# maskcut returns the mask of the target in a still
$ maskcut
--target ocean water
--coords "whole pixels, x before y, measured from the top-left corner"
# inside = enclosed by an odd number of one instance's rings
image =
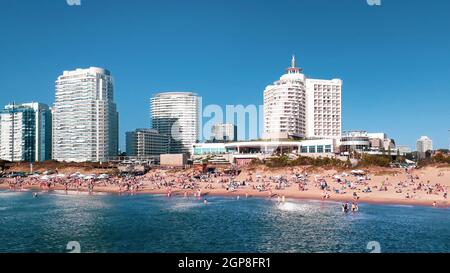
[[[31,192],[16,192],[0,191],[0,252],[42,252],[61,253],[68,252],[67,243],[74,241],[79,243],[81,252],[119,253],[138,252],[248,252],[275,253],[310,252],[337,252],[366,253],[374,249],[383,252],[450,252],[450,210],[416,206],[400,206],[360,204],[360,212],[343,214],[339,203],[314,201],[289,200],[281,206],[273,200],[257,198],[208,197],[208,205],[193,198],[171,198],[155,195],[145,195],[123,196],[102,194],[91,196],[85,194],[41,193],[34,199]]]

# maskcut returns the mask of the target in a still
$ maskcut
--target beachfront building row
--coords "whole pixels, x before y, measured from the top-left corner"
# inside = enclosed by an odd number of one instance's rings
[[[341,137],[342,127],[342,80],[338,79],[329,80],[313,79],[307,78],[297,66],[295,56],[293,56],[291,63],[291,67],[286,70],[286,74],[282,75],[280,79],[271,85],[267,86],[264,92],[264,139],[309,138],[332,138],[337,140]]]
[[[245,165],[256,159],[262,160],[269,157],[287,154],[315,157],[334,157],[339,150],[335,139],[314,139],[312,140],[288,141],[247,141],[224,143],[198,143],[192,145],[192,157],[194,161],[197,159],[212,158],[217,161],[221,158],[231,163],[238,165]]]
[[[56,87],[55,100],[53,108],[53,142],[52,149],[53,159],[58,161],[73,162],[105,162],[118,155],[118,114],[114,100],[114,86],[113,79],[110,72],[102,68],[91,67],[86,69],[78,69],[71,71],[65,71],[56,81]]]
[[[0,159],[15,162],[23,161],[30,162],[35,162],[49,160],[51,159],[51,132],[52,124],[51,111],[47,105],[41,103],[31,102],[33,103],[15,104],[6,105],[0,113]]]

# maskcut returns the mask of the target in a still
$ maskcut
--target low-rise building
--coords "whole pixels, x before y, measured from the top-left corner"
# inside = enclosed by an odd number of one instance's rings
[[[410,146],[404,145],[398,145],[397,144],[396,149],[400,155],[404,156],[405,155],[412,153],[412,150]]]
[[[161,166],[170,167],[175,167],[179,168],[183,167],[187,165],[187,155],[185,154],[161,154],[160,157],[160,164]]]
[[[388,137],[386,133],[369,133],[365,131],[349,131],[344,133],[341,139],[340,144],[340,151],[345,154],[353,152],[361,153],[380,154],[384,154],[390,151],[391,154],[396,153],[395,144],[395,140]]]
[[[290,141],[248,141],[225,143],[198,143],[193,145],[192,150],[193,160],[196,161],[207,158],[214,157],[217,161],[219,157],[237,165],[242,165],[256,159],[262,160],[272,156],[277,156],[285,154],[298,155],[316,157],[320,156],[324,157],[334,156],[338,151],[335,139],[312,139],[312,140]]]
[[[157,156],[168,153],[169,149],[169,139],[167,135],[160,134],[157,130],[153,129],[137,129],[134,131],[126,133],[126,146],[127,156],[132,157],[136,157]]]
[[[340,143],[340,149],[341,153],[360,152],[366,152],[370,151],[371,142],[368,133],[365,131],[348,131],[343,134]]]

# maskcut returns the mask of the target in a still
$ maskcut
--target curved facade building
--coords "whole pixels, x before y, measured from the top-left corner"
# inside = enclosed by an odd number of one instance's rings
[[[154,95],[151,99],[151,114],[152,128],[157,130],[160,134],[169,136],[169,152],[174,154],[177,153],[190,153],[192,145],[197,142],[199,135],[199,125],[200,100],[196,93],[188,92],[167,92]]]
[[[280,80],[275,82],[271,85],[267,86],[264,92],[264,138],[286,138],[290,136],[297,137],[304,137],[306,134],[306,113],[305,109],[306,105],[306,96],[305,75],[301,73],[301,69],[296,66],[295,56],[293,56],[290,68],[286,70],[287,73],[280,78]]]
[[[53,109],[53,159],[60,161],[75,162],[98,162],[107,161],[116,156],[118,152],[118,115],[114,101],[114,92],[113,79],[109,71],[101,68],[92,67],[87,69],[77,69],[73,71],[66,71],[56,80],[56,92],[55,101]]]
[[[371,146],[370,138],[368,133],[364,131],[351,131],[349,132],[345,132],[342,137],[341,140],[340,146],[341,152],[366,152],[370,151],[370,144]]]

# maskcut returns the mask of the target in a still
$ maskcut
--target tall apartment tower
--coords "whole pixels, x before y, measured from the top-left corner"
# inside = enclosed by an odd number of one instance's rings
[[[329,80],[311,79],[306,79],[306,98],[307,96],[306,115],[306,138],[327,138],[340,139],[342,132],[342,100],[341,96],[342,92],[342,80],[338,79]]]
[[[287,69],[285,74],[277,81],[271,85],[267,86],[264,92],[264,138],[273,139],[281,139],[290,137],[301,138],[306,137],[306,113],[305,109],[306,105],[306,94],[305,75],[301,73],[302,70],[296,66],[296,60],[294,55],[291,62],[291,67]]]
[[[10,104],[5,106],[4,110],[0,112],[0,159],[18,162],[22,161],[31,162],[45,161],[51,159],[51,137],[52,123],[51,112],[48,106],[44,104],[32,102],[33,103],[15,104]]]
[[[216,124],[212,126],[212,133],[211,140],[213,141],[226,142],[237,141],[237,126],[233,124],[229,123],[219,123],[221,124]]]
[[[338,79],[328,80],[308,79],[296,65],[296,60],[294,55],[291,61],[291,67],[287,69],[285,74],[277,81],[271,85],[267,86],[264,92],[264,138],[271,139],[300,138],[327,138],[340,139],[342,130],[341,107],[341,101],[342,81]]]
[[[102,68],[92,67],[85,69],[78,69],[71,71],[65,71],[56,81],[56,92],[53,110],[53,159],[60,161],[73,162],[102,162],[107,161],[118,155],[118,114],[114,100],[114,88],[113,79],[110,72]]]
[[[422,136],[417,140],[416,145],[417,150],[419,158],[425,158],[426,153],[429,151],[433,151],[433,144],[432,140],[428,137],[426,136]]]
[[[199,120],[200,100],[196,93],[188,92],[166,92],[154,95],[151,99],[151,114],[152,128],[157,130],[161,134],[169,137],[169,153],[175,154],[178,153],[191,153],[192,145],[196,143],[199,138],[200,126]]]

